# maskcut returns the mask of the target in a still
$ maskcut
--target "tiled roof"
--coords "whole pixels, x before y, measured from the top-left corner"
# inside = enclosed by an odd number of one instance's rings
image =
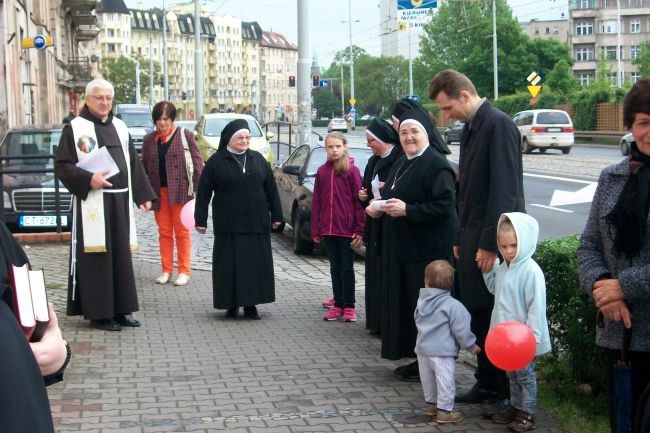
[[[283,35],[279,33],[267,31],[263,31],[262,38],[262,46],[282,49],[293,50],[298,50],[297,45],[293,44]]]
[[[114,13],[129,14],[129,10],[126,6],[123,0],[101,0],[101,12],[108,13]]]
[[[253,22],[241,22],[242,30],[242,39],[245,40],[262,41],[262,30],[257,22],[253,21]]]

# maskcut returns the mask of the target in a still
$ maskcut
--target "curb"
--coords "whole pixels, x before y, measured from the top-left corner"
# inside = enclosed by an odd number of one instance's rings
[[[69,242],[71,239],[71,232],[43,232],[41,233],[14,233],[13,236],[19,243],[23,244],[27,244],[57,242]]]

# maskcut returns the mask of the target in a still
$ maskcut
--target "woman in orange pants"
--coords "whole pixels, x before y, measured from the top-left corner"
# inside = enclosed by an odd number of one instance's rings
[[[178,128],[174,125],[176,114],[176,108],[171,102],[163,101],[156,104],[152,110],[152,117],[157,129],[144,136],[141,156],[144,167],[151,183],[159,198],[152,206],[158,227],[162,273],[155,281],[160,284],[166,284],[170,279],[173,272],[173,252],[175,243],[177,251],[178,276],[173,285],[182,286],[188,283],[191,270],[191,232],[181,223],[180,214],[184,204],[193,199],[203,166],[201,157],[193,135],[190,131]]]

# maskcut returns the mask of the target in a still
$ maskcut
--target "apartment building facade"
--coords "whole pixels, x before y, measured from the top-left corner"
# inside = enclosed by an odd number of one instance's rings
[[[79,55],[79,43],[96,38],[99,31],[94,13],[98,3],[94,0],[35,0],[27,2],[16,0],[1,0],[0,6],[0,57],[3,61],[0,83],[0,132],[14,126],[30,124],[59,123],[70,110],[77,111],[79,97],[91,77],[91,58]],[[52,40],[53,44],[42,49],[23,47],[23,41],[40,34]]]
[[[612,84],[619,85],[626,81],[634,83],[641,77],[632,62],[639,54],[641,43],[650,39],[650,0],[569,0],[570,19],[570,43],[574,59],[573,72],[584,86],[595,79],[599,60],[605,59],[611,72],[607,75]]]

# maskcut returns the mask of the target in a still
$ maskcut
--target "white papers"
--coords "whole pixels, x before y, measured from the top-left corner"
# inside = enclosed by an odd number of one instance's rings
[[[109,153],[107,147],[102,147],[95,151],[90,153],[75,165],[78,167],[93,173],[102,172],[108,170],[109,172],[104,177],[105,180],[119,173],[119,168]]]
[[[371,210],[372,209],[378,211],[383,211],[383,208],[387,200],[375,200],[370,203]]]
[[[377,174],[372,180],[371,183],[373,198],[377,199],[381,199],[380,190],[380,182]]]

